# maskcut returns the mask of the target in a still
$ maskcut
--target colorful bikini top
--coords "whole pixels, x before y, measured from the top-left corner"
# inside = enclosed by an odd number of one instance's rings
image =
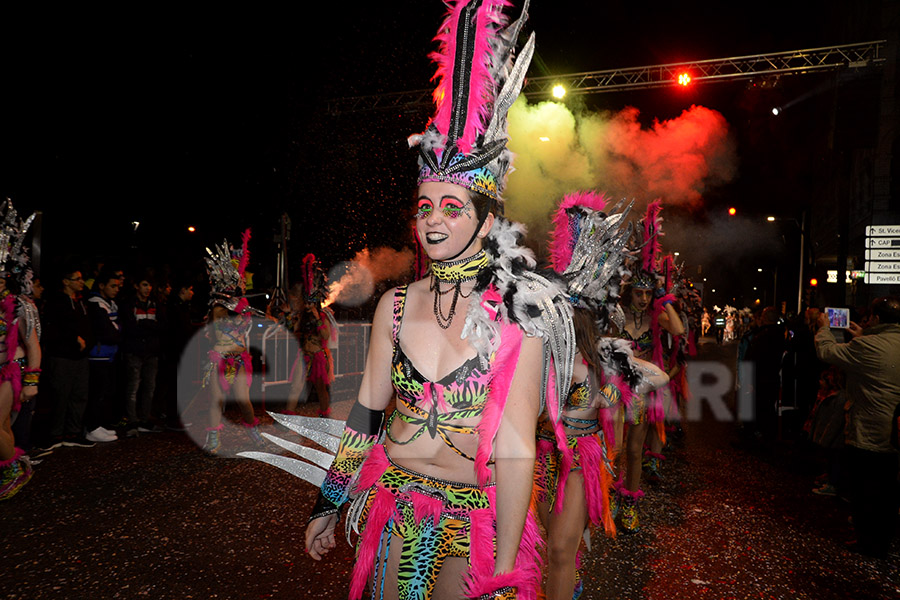
[[[388,437],[397,445],[409,444],[427,432],[433,440],[438,435],[447,446],[461,456],[472,461],[476,459],[456,447],[446,434],[453,433],[470,435],[476,433],[476,427],[453,425],[451,421],[479,417],[486,406],[488,394],[489,371],[482,371],[478,356],[474,356],[438,381],[433,382],[424,377],[413,364],[399,343],[399,335],[407,293],[407,286],[397,287],[394,298],[392,331],[393,351],[391,379],[399,401],[412,415],[405,414],[398,410],[394,410],[386,427]],[[407,423],[420,426],[410,438],[404,441],[397,440],[391,433],[391,425],[395,417]]]
[[[214,321],[214,328],[216,336],[215,341],[217,345],[223,342],[231,343],[236,346],[245,346],[246,341],[246,337],[252,326],[252,320],[248,312],[237,316],[231,316]]]
[[[583,409],[591,408],[592,398],[591,374],[589,373],[587,378],[583,381],[574,383],[570,386],[564,410]],[[621,394],[617,387],[611,383],[606,383],[600,387],[599,393],[601,397],[600,408],[607,408],[618,404],[621,399]],[[574,429],[590,429],[597,425],[598,419],[586,419],[576,418],[563,414],[562,421],[568,427]]]
[[[628,340],[632,343],[632,348],[636,357],[640,357],[644,356],[651,352],[653,347],[653,343],[651,330],[649,328],[640,335],[637,339],[633,338],[628,330],[623,328],[620,334],[621,338]]]

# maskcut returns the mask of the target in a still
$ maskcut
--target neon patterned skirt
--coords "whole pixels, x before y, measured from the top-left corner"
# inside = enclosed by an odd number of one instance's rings
[[[424,600],[432,597],[440,569],[447,558],[464,558],[469,566],[465,579],[467,590],[476,598],[493,574],[496,536],[496,489],[493,482],[481,489],[478,485],[441,480],[409,470],[392,462],[385,452],[384,445],[374,446],[362,469],[357,489],[362,491],[353,503],[349,519],[361,533],[357,544],[356,559],[351,578],[350,600],[360,599],[367,584],[372,586],[372,598],[382,598],[385,585],[397,588],[400,600]],[[516,562],[515,585],[500,590],[511,598],[536,599],[540,583],[540,535],[534,516],[529,511]],[[397,582],[385,582],[387,558],[393,552],[401,552]]]

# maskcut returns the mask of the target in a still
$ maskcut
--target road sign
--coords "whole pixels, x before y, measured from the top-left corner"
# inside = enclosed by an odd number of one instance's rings
[[[866,261],[865,266],[865,270],[867,273],[871,272],[894,273],[900,273],[900,261],[889,261],[885,262],[873,261]]]
[[[865,258],[867,261],[874,260],[900,260],[900,249],[875,249],[871,250],[866,250],[865,254]]]
[[[896,238],[886,237],[866,237],[866,247],[869,248],[886,249],[895,248],[900,249],[900,237]]]
[[[866,273],[865,278],[865,283],[870,284],[900,284],[900,273]]]
[[[865,234],[867,237],[884,236],[900,236],[900,225],[877,225],[875,226],[867,226]]]

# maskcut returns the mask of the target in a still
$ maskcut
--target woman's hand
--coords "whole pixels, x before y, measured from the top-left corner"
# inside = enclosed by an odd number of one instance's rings
[[[319,561],[336,545],[334,532],[338,519],[338,513],[328,515],[312,520],[308,525],[306,531],[305,545],[307,553],[315,560]]]
[[[22,387],[21,396],[21,401],[24,402],[29,401],[36,397],[39,388],[35,385],[28,385]]]

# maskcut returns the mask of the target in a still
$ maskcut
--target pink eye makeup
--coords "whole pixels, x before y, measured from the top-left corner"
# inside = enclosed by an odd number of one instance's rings
[[[444,216],[450,219],[455,219],[464,214],[468,216],[470,212],[471,201],[467,201],[464,205],[458,199],[446,197],[442,199],[442,209]]]
[[[415,217],[420,220],[426,219],[430,216],[432,212],[434,207],[430,200],[420,200],[419,202],[417,211]]]

